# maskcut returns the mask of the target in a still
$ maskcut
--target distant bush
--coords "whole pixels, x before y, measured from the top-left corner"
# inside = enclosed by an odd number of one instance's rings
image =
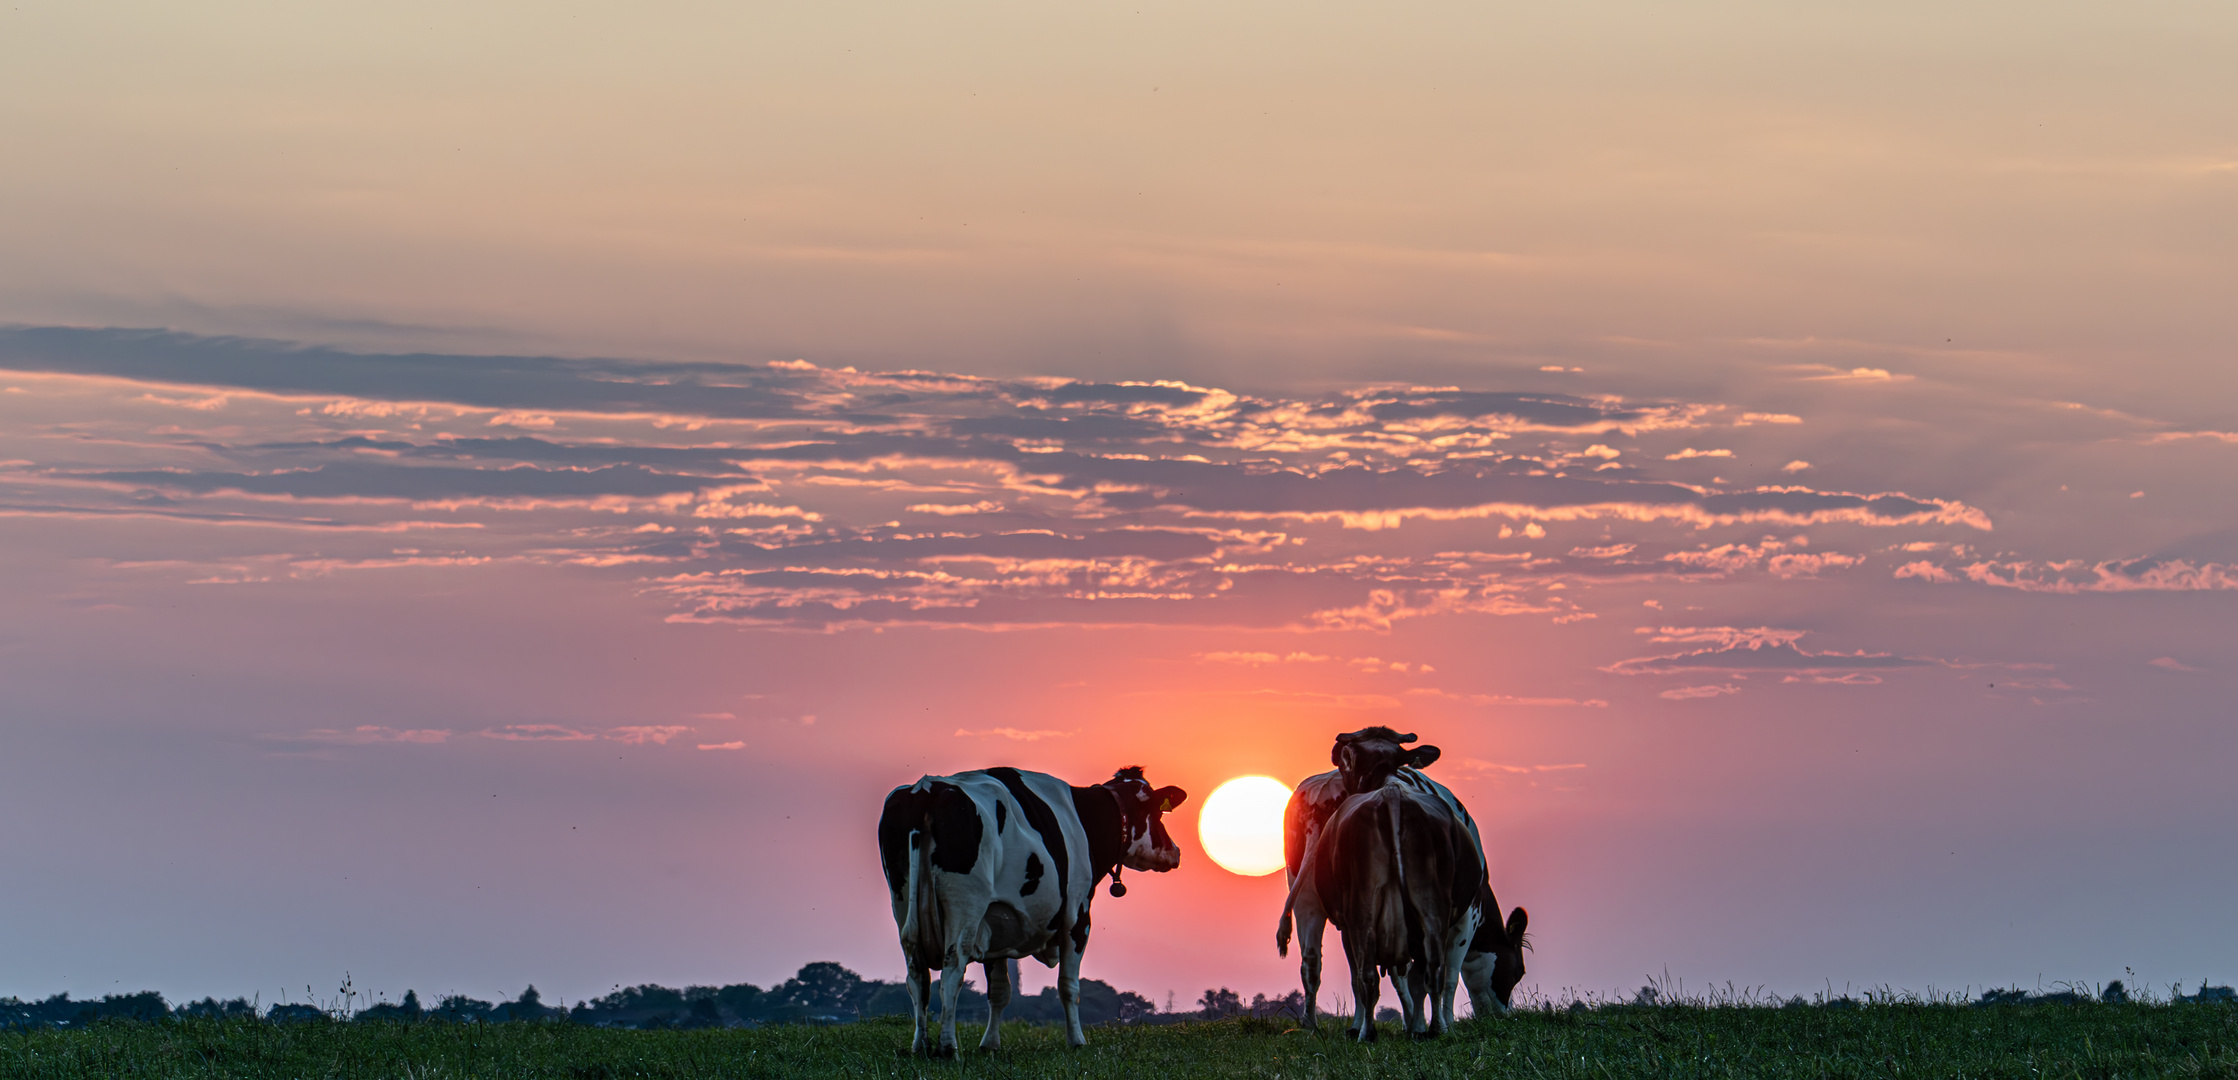
[[[2238,1003],[2238,991],[2230,986],[2209,986],[2203,979],[2197,993],[2189,996],[2177,995],[2174,1000],[2186,1003]]]
[[[266,1021],[278,1023],[300,1023],[325,1022],[334,1019],[326,1011],[307,1004],[279,1004],[271,1007],[266,1014]]]
[[[422,1019],[424,1014],[422,1005],[415,991],[407,991],[404,1000],[398,1004],[382,1003],[366,1008],[357,1013],[354,1019],[361,1022],[416,1022]]]
[[[257,1010],[246,998],[237,998],[221,1002],[213,998],[206,998],[201,1001],[183,1004],[172,1010],[172,1015],[179,1017],[212,1018],[253,1018],[257,1016]]]
[[[13,997],[0,999],[0,1027],[43,1026],[48,1027],[81,1026],[107,1019],[150,1021],[168,1018],[173,1013],[162,996],[152,991],[133,994],[105,996],[97,1000],[73,1000],[67,993],[54,995],[42,1001],[27,1003]]]

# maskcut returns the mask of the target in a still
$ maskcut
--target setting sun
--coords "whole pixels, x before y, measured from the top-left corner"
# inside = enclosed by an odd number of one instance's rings
[[[1223,868],[1242,876],[1261,876],[1280,870],[1285,866],[1283,847],[1283,812],[1292,789],[1267,776],[1241,776],[1225,782],[1207,798],[1199,818],[1199,837],[1209,857]]]

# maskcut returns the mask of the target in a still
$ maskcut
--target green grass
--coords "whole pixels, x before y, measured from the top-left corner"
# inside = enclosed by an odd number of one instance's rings
[[[2238,1077],[2238,1007],[2207,1005],[1958,1006],[1894,1004],[1853,1009],[1645,1007],[1530,1013],[1464,1023],[1448,1039],[1416,1043],[1391,1034],[1372,1047],[1347,1042],[1329,1026],[1316,1036],[1279,1023],[1247,1019],[1159,1027],[1093,1029],[1086,1049],[1068,1050],[1054,1025],[1005,1025],[1005,1049],[989,1055],[976,1051],[976,1030],[954,1062],[910,1058],[908,1023],[885,1018],[846,1026],[687,1031],[623,1031],[558,1024],[270,1024],[252,1021],[114,1022],[83,1029],[0,1031],[0,1078],[550,1078],[616,1080],[639,1077],[1030,1078],[1349,1077]]]

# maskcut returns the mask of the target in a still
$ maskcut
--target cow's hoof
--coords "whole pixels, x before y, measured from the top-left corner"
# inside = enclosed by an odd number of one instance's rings
[[[935,1046],[927,1053],[933,1059],[952,1060],[957,1056],[957,1048],[952,1045]]]

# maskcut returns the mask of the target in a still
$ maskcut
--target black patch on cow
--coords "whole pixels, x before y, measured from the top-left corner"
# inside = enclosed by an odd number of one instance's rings
[[[1088,941],[1090,929],[1090,913],[1085,905],[1072,929],[1072,936],[1075,947],[1075,954],[1080,955],[1084,953]]]
[[[989,933],[988,949],[992,953],[1010,952],[1027,944],[1028,934],[1022,912],[1008,903],[997,901],[989,905],[984,917],[984,922]],[[1006,971],[1006,966],[1000,959],[988,962],[987,968],[990,978],[990,990],[994,985],[995,971]]]
[[[1118,865],[1125,846],[1125,819],[1115,792],[1103,785],[1071,788],[1075,812],[1087,838],[1092,871],[1091,890]]]
[[[915,785],[894,789],[886,798],[878,828],[882,867],[892,895],[899,900],[907,890],[910,864],[914,856],[913,835],[920,844],[928,835],[933,846],[932,861],[938,869],[957,874],[968,873],[976,864],[984,827],[976,805],[965,791],[952,784],[921,781]]]
[[[1025,869],[1024,881],[1019,893],[1021,897],[1031,895],[1037,890],[1045,869],[1037,853],[1029,853]]]
[[[892,895],[898,899],[905,893],[911,852],[909,838],[911,832],[922,824],[930,804],[929,794],[917,792],[910,785],[895,789],[887,796],[878,826],[878,838],[883,869]]]
[[[1061,919],[1069,906],[1068,883],[1069,854],[1063,833],[1053,809],[1024,783],[1017,769],[1009,767],[996,767],[982,771],[1003,784],[1020,806],[1027,824],[1039,834],[1054,864],[1060,902],[1057,908]]]
[[[1004,831],[1007,818],[1007,805],[997,800],[995,812],[998,836]]]
[[[1471,941],[1469,951],[1475,953],[1495,953],[1505,950],[1509,945],[1507,930],[1500,918],[1500,908],[1496,897],[1487,883],[1480,887],[1476,898],[1483,920]]]
[[[932,863],[941,870],[957,874],[969,873],[976,865],[984,830],[983,822],[976,805],[965,791],[955,785],[936,782],[930,786],[933,799],[930,815],[930,830],[934,843]]]

